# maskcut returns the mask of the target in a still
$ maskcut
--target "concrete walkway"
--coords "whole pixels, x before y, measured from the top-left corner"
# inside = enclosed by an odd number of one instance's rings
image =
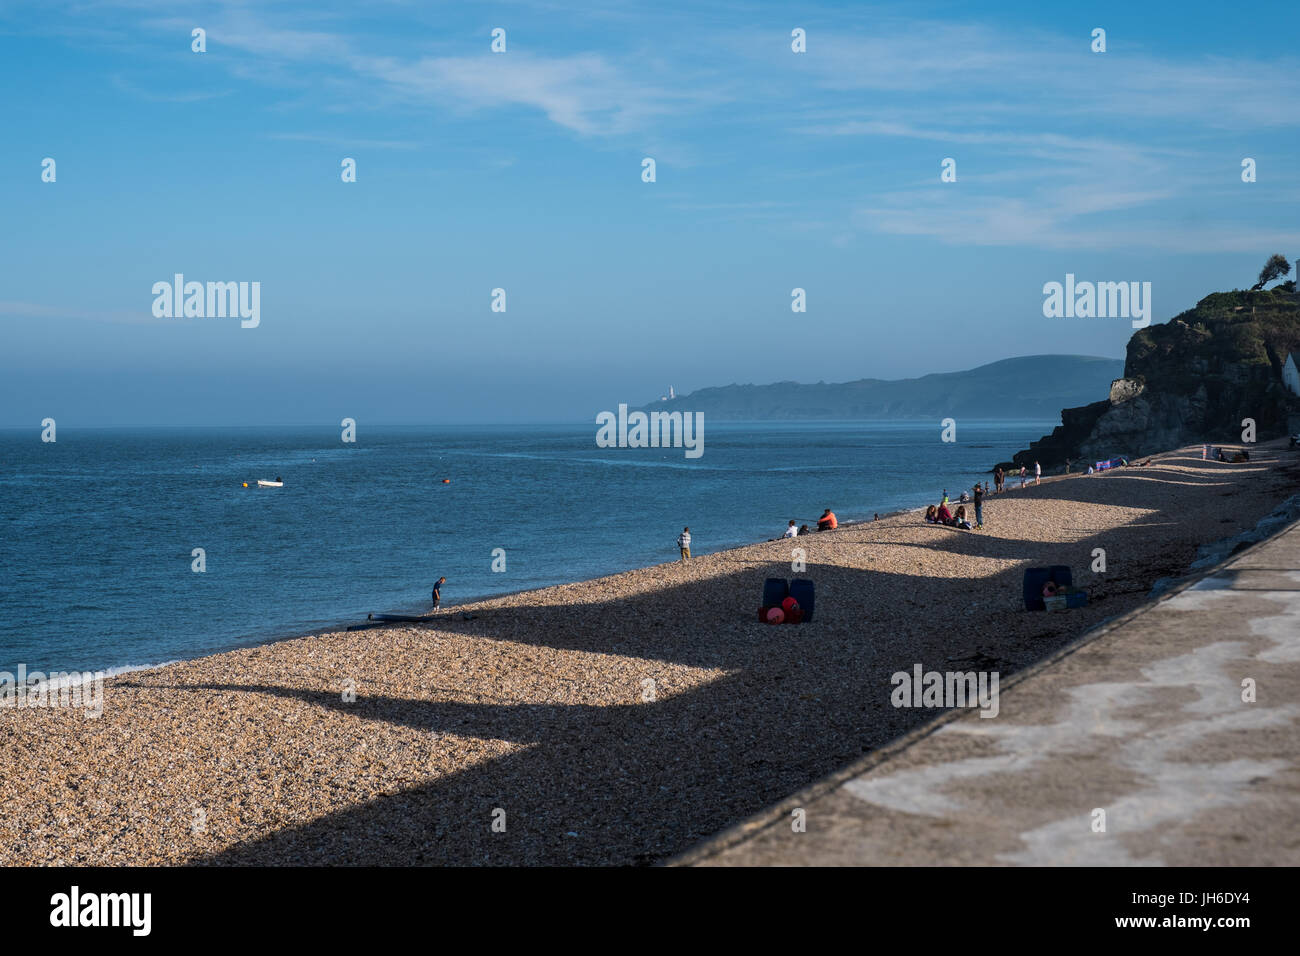
[[[1090,633],[1057,655],[1001,685],[999,715],[981,719],[977,710],[949,710],[916,732],[685,854],[674,865],[1300,865],[1300,528],[1298,523],[1160,600]],[[807,831],[796,832],[794,822],[802,809]]]

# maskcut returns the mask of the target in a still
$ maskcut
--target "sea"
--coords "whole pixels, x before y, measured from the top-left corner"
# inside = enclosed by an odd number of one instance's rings
[[[678,559],[676,535],[689,524],[695,556],[779,536],[790,519],[812,526],[827,506],[845,523],[923,506],[988,478],[990,468],[1054,428],[1055,421],[960,421],[950,443],[937,422],[708,423],[702,456],[688,459],[683,448],[598,448],[595,425],[569,425],[358,428],[355,442],[344,442],[339,427],[57,429],[55,442],[42,441],[40,428],[0,431],[0,672],[102,670],[109,673],[363,623],[370,612],[420,613],[428,609],[432,583],[444,575],[443,607],[472,599],[579,580]],[[258,488],[256,481],[280,477],[283,488]]]

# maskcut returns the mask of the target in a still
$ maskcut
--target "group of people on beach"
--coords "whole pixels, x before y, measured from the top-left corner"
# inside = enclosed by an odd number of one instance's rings
[[[972,526],[966,515],[965,506],[959,505],[955,514],[949,511],[946,504],[928,506],[925,515],[925,520],[930,523],[941,524],[966,530],[971,530]]]
[[[949,500],[948,492],[944,488],[941,503],[927,507],[924,521],[967,530],[983,529],[983,503],[989,492],[988,481],[975,484],[970,495],[962,491],[955,513],[948,508]],[[829,506],[817,521],[817,532],[837,530],[839,520]],[[808,524],[799,525],[791,518],[781,538],[793,538],[811,533]],[[677,539],[682,561],[690,559],[690,532],[687,526]],[[1000,465],[994,469],[994,494],[1005,491],[1006,473]],[[1021,465],[1019,471],[1021,487],[1025,487],[1029,478],[1026,466]],[[1035,460],[1033,480],[1038,485],[1041,479],[1041,464]],[[968,503],[973,504],[974,520],[973,525],[964,506]],[[872,520],[879,521],[880,517],[877,512]]]
[[[838,520],[832,509],[826,508],[817,522],[817,532],[834,530],[838,528]],[[797,525],[797,521],[791,518],[781,538],[792,538],[812,533],[812,531],[807,524]]]
[[[1005,489],[1007,474],[999,464],[994,471],[994,493],[1002,493]],[[1026,466],[1022,464],[1019,469],[1020,488],[1025,488],[1029,478]],[[1035,461],[1034,466],[1033,481],[1035,485],[1040,484],[1042,471],[1040,461]]]
[[[963,491],[960,496],[956,511],[952,512],[948,507],[949,499],[947,489],[943,491],[941,502],[937,505],[929,505],[926,510],[924,520],[929,523],[940,524],[965,530],[983,529],[983,504],[988,491],[987,482],[975,484],[970,495]],[[974,526],[968,517],[965,505],[968,501],[974,505],[975,521]]]
[[[838,521],[837,517],[831,508],[827,507],[816,523],[818,532],[831,531],[838,529]],[[680,561],[686,561],[690,559],[690,545],[691,539],[689,525],[678,536],[676,542],[680,552]],[[798,525],[795,519],[790,519],[781,539],[792,538],[812,533],[812,529],[806,524]],[[879,515],[875,514],[875,520],[879,520]]]

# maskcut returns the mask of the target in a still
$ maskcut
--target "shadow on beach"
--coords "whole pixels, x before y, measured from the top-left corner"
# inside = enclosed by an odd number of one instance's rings
[[[856,524],[810,542],[808,573],[819,589],[814,623],[769,627],[754,618],[764,577],[790,577],[789,541],[765,543],[743,569],[730,570],[736,554],[717,556],[724,573],[609,600],[572,602],[558,594],[513,607],[484,602],[469,621],[447,614],[433,622],[438,631],[526,644],[622,655],[642,660],[651,679],[656,660],[724,670],[725,677],[641,703],[639,686],[628,686],[626,705],[469,702],[366,696],[345,704],[337,692],[243,682],[192,684],[134,683],[143,690],[208,691],[294,699],[380,725],[515,742],[523,749],[297,826],[288,827],[193,861],[199,865],[537,864],[644,864],[662,861],[932,719],[938,711],[890,706],[891,675],[920,663],[928,670],[972,670],[972,658],[1006,677],[1061,647],[1091,625],[1138,606],[1157,577],[1179,573],[1192,561],[1196,544],[1232,533],[1217,524],[1153,541],[1154,526],[1185,528],[1214,493],[1217,478],[1134,470],[1061,482],[1051,481],[989,498],[984,534],[937,528],[923,545],[892,539],[882,524]],[[998,502],[1008,498],[1107,504],[1117,500],[1115,482],[1125,483],[1124,507],[1149,510],[1140,520],[1064,543],[1026,540],[997,525]],[[870,565],[872,548],[899,546],[1015,562],[982,577],[949,577],[835,564],[836,551],[853,548]],[[1061,614],[1027,613],[1020,600],[1023,567],[1067,563],[1091,593],[1090,607]],[[1098,576],[1088,570],[1095,546],[1113,554],[1111,572]],[[507,814],[507,832],[491,832],[491,813],[500,806]],[[1196,486],[1201,496],[1188,504],[1188,486]]]

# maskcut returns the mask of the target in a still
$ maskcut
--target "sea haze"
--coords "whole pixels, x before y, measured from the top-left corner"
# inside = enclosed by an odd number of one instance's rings
[[[339,429],[58,429],[56,443],[42,443],[39,429],[0,431],[0,670],[94,669],[158,663],[363,621],[369,611],[425,611],[432,581],[445,574],[444,603],[592,577],[676,559],[675,537],[689,523],[695,555],[778,536],[790,518],[810,525],[827,505],[845,522],[934,501],[945,487],[954,495],[1056,425],[1056,421],[958,421],[956,443],[943,443],[939,422],[707,423],[703,457],[688,460],[681,449],[598,448],[594,425],[409,428],[359,427],[356,444],[343,444]],[[191,571],[196,547],[205,550],[206,572]],[[256,479],[281,477],[282,489],[257,489]],[[505,550],[505,572],[493,572],[493,551]]]

